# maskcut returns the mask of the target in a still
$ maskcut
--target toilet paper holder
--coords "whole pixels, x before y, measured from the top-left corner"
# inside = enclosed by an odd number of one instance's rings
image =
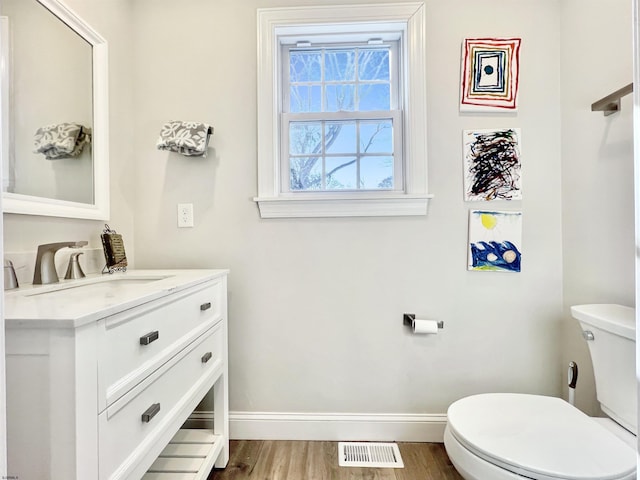
[[[408,326],[411,327],[412,325],[413,320],[415,320],[416,316],[415,314],[408,313],[404,313],[403,316],[403,324]],[[444,327],[444,322],[442,321],[438,321],[437,324],[438,329],[443,329]]]

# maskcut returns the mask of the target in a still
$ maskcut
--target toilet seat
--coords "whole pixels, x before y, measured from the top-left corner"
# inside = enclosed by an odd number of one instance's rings
[[[534,395],[503,393],[494,393],[470,396],[454,402],[448,410],[448,431],[460,445],[485,461],[518,475],[537,480],[624,480],[636,478],[636,452],[614,434],[574,407],[558,398]]]

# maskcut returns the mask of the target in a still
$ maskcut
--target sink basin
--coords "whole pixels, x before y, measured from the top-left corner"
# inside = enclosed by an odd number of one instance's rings
[[[42,296],[52,297],[53,296],[63,295],[69,298],[80,296],[84,297],[99,294],[103,294],[109,292],[114,293],[120,290],[128,288],[132,286],[138,286],[172,277],[169,275],[150,275],[148,276],[104,276],[73,281],[73,283],[62,283],[33,288],[22,292],[22,295],[27,297]]]

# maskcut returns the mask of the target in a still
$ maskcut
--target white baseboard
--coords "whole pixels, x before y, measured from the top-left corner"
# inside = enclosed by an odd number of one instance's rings
[[[264,440],[354,441],[442,442],[446,423],[446,414],[346,414],[336,413],[326,414],[302,413],[243,412],[235,412],[229,413],[230,439]],[[203,412],[197,412],[201,417]]]

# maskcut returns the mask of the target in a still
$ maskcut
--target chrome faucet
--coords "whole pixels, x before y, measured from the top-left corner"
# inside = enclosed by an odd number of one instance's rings
[[[57,283],[59,280],[54,262],[55,254],[59,249],[67,247],[74,248],[79,248],[88,244],[88,241],[78,241],[76,242],[62,242],[39,245],[37,252],[35,268],[33,280],[33,285],[40,285],[44,284]]]

